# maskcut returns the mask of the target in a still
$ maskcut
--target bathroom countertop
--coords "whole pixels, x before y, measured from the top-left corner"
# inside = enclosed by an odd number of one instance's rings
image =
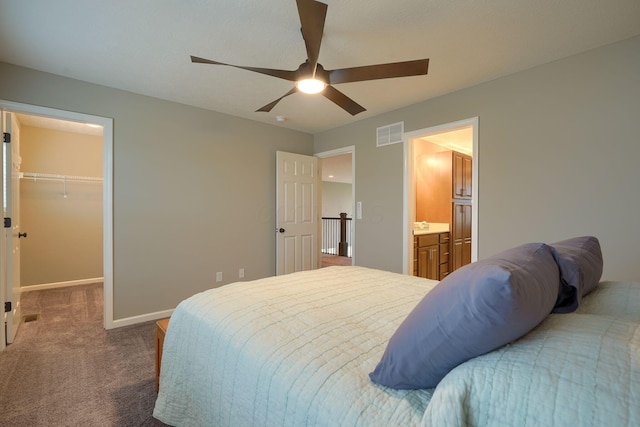
[[[449,232],[449,223],[428,223],[428,227],[422,227],[418,226],[413,228],[413,234],[416,235],[434,234],[437,233]]]

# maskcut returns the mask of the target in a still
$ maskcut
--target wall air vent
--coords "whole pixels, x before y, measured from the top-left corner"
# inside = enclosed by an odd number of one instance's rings
[[[403,142],[404,122],[399,122],[397,123],[377,128],[377,147],[381,147],[384,146]]]

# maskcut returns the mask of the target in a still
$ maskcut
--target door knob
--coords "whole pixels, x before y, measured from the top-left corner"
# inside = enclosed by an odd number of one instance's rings
[[[281,233],[284,233],[285,231],[285,229],[283,228],[279,228],[279,230],[277,230]]]
[[[23,238],[21,237],[27,238],[27,234],[26,232],[24,233],[19,232],[18,234],[18,238]]]

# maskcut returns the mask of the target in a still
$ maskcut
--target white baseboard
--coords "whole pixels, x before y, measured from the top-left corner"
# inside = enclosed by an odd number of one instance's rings
[[[52,289],[64,287],[91,284],[101,282],[105,279],[102,276],[97,278],[93,278],[76,280],[43,284],[23,286],[20,288],[21,292],[26,292],[40,290]]]
[[[106,328],[108,329],[117,328],[155,320],[166,318],[171,316],[174,310],[170,309],[171,310],[167,310],[140,315],[121,319],[114,320],[110,328]]]

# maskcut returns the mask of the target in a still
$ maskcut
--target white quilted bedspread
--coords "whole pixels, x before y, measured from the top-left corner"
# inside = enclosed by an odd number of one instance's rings
[[[592,293],[586,296],[577,312],[569,314],[553,314],[523,338],[505,347],[462,364],[449,373],[438,385],[425,415],[426,424],[436,426],[640,426],[640,285],[636,283],[604,282]]]
[[[333,267],[324,269],[230,285],[201,293],[181,303],[173,314],[165,339],[160,390],[153,415],[166,423],[178,426],[426,426],[441,427],[484,426],[640,426],[640,284],[605,281],[584,300],[576,313],[551,315],[524,337],[500,349],[468,361],[451,371],[434,390],[397,391],[377,386],[368,377],[380,359],[391,335],[414,306],[438,282],[358,267]]]
[[[164,344],[160,389],[154,413],[155,417],[170,425],[185,426],[410,426],[419,425],[434,390],[396,391],[377,386],[368,377],[380,359],[390,337],[414,306],[438,282],[358,267],[331,267],[318,270],[229,285],[201,293],[182,302],[172,316]]]

